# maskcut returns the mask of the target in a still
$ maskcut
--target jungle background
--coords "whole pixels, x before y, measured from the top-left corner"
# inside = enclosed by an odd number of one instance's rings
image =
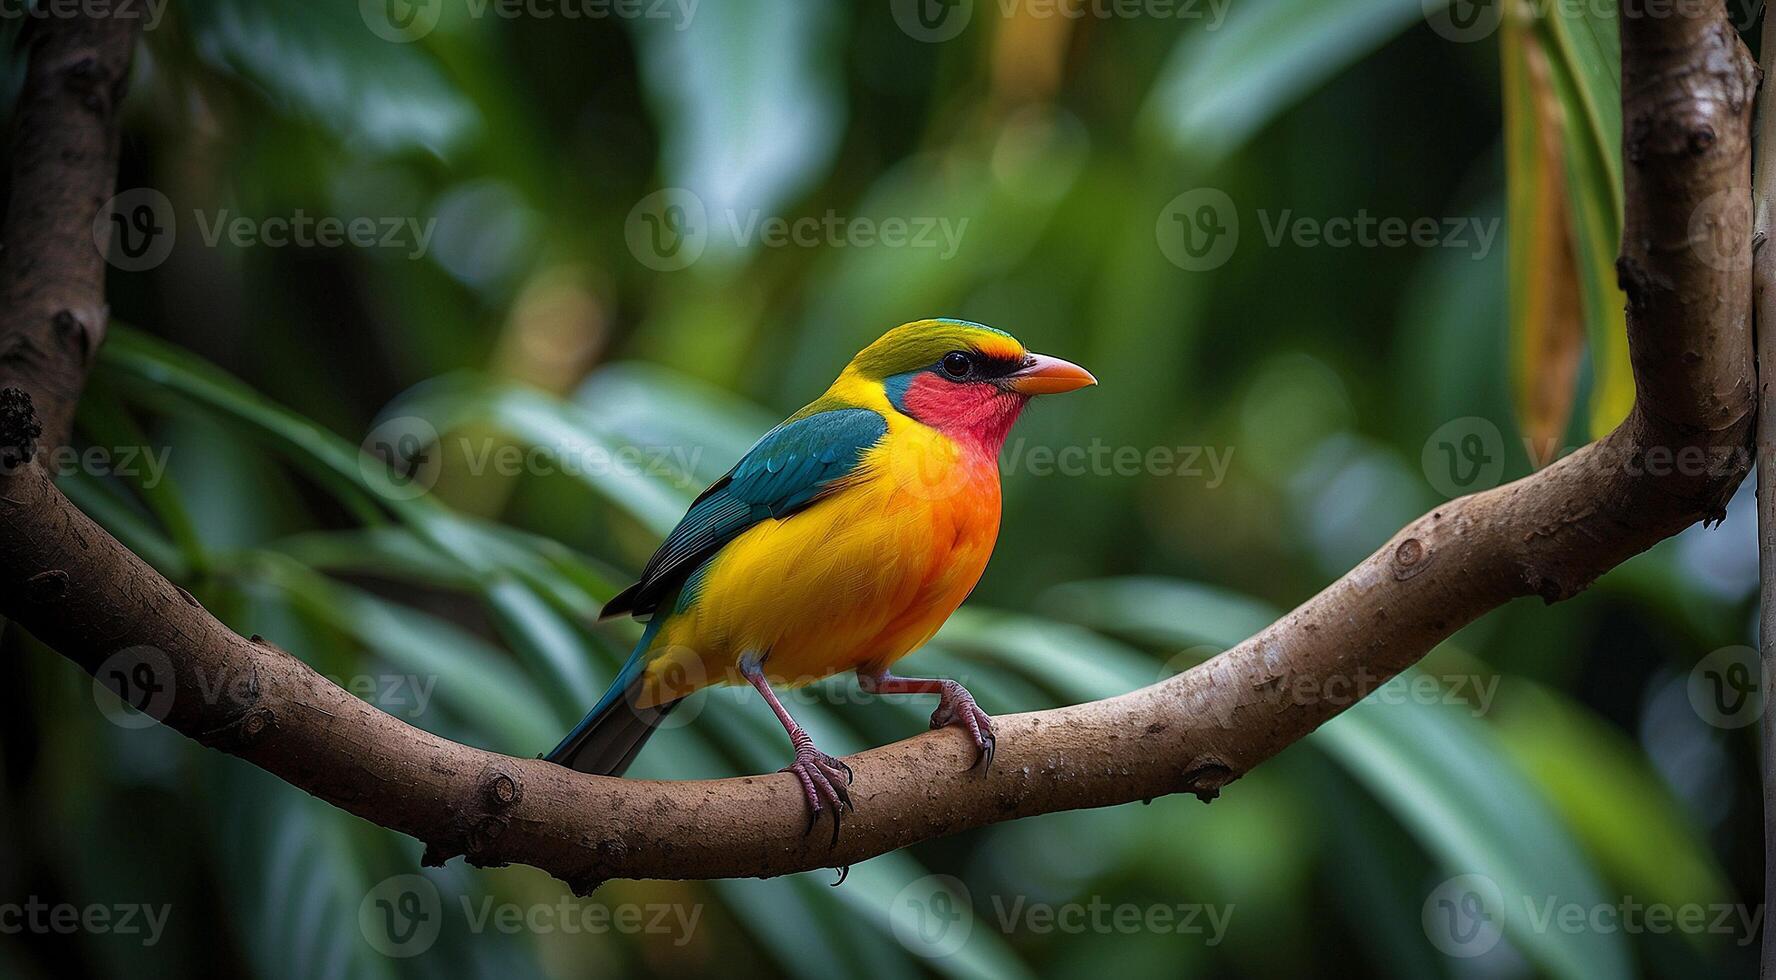
[[[698,491],[888,326],[932,315],[977,319],[1093,369],[1101,387],[1031,408],[1006,447],[1004,524],[993,564],[966,607],[907,669],[963,679],[991,713],[1049,708],[1148,685],[1244,638],[1336,577],[1438,501],[1514,478],[1613,426],[1632,400],[1612,260],[1621,213],[1615,6],[1602,0],[1517,7],[1411,0],[716,2],[194,0],[148,6],[125,123],[109,277],[114,328],[91,379],[62,485],[83,509],[244,634],[263,634],[413,725],[511,755],[543,753],[600,694],[640,628],[590,622]],[[1555,607],[1523,599],[1465,629],[1416,669],[1203,805],[1191,796],[1029,819],[931,842],[833,874],[711,883],[611,882],[587,900],[531,868],[419,868],[420,847],[155,725],[15,628],[0,643],[0,972],[14,976],[1098,976],[1583,976],[1752,969],[1762,881],[1756,741],[1756,525],[1747,482],[1719,529],[1692,528]],[[672,779],[768,772],[788,761],[784,737],[758,699],[713,691],[652,742],[631,775]],[[788,700],[827,751],[849,753],[923,730],[927,700],[863,698],[842,678]],[[16,95],[29,16],[9,7],[0,84]]]

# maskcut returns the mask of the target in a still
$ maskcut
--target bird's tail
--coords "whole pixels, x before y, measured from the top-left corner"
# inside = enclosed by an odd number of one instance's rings
[[[544,759],[584,773],[615,776],[622,776],[660,722],[681,699],[646,707],[636,706],[642,690],[648,649],[664,617],[659,616],[652,620],[636,648],[611,686],[597,704]]]

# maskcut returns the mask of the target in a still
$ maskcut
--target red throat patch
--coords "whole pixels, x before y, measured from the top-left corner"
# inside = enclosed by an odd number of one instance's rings
[[[903,400],[907,412],[914,418],[937,429],[956,441],[994,457],[998,455],[1009,432],[1028,400],[1028,396],[1004,390],[988,382],[953,383],[931,374],[921,374],[909,384]]]

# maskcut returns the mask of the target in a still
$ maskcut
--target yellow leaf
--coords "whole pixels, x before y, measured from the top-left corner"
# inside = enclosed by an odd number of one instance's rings
[[[1566,117],[1555,89],[1546,51],[1525,8],[1512,7],[1500,29],[1507,175],[1508,261],[1514,403],[1530,460],[1538,468],[1558,457],[1574,405],[1585,332],[1579,261],[1568,194],[1563,129]]]

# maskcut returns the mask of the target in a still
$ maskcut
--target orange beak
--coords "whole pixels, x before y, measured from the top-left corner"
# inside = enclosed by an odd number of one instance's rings
[[[1055,357],[1039,354],[1029,354],[1025,366],[1005,378],[1005,386],[1011,390],[1028,395],[1036,395],[1062,393],[1097,384],[1095,377],[1085,369],[1071,362]]]

